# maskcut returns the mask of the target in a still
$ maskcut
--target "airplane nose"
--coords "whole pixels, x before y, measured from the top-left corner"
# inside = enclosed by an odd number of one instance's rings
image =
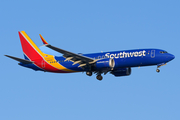
[[[173,56],[172,54],[172,61],[175,57],[174,54]]]
[[[170,54],[169,57],[170,60],[172,60],[176,57],[174,55]]]

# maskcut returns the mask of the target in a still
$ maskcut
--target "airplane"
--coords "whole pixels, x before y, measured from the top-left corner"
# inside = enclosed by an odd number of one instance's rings
[[[96,73],[96,77],[99,81],[103,79],[102,74],[106,75],[108,72],[116,77],[125,76],[129,76],[131,73],[131,68],[133,67],[137,67],[148,66],[157,65],[157,70],[155,71],[160,72],[159,67],[166,65],[166,63],[174,59],[176,57],[175,56],[163,50],[159,49],[143,49],[125,50],[119,51],[105,52],[86,54],[81,54],[83,53],[78,54],[68,51],[62,49],[51,45],[40,35],[40,37],[44,45],[44,46],[62,54],[62,56],[56,56],[49,54],[43,53],[30,38],[25,32],[26,31],[19,31],[19,37],[21,42],[22,48],[24,55],[24,59],[15,57],[8,55],[4,55],[15,60],[19,62],[19,65],[25,67],[30,68],[36,71],[52,72],[57,73],[65,73],[82,72],[86,72],[87,76],[91,76]]]

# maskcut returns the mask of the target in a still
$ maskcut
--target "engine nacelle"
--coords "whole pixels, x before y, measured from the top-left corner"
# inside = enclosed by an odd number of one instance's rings
[[[114,68],[115,64],[114,59],[110,58],[105,59],[99,60],[98,60],[95,65],[96,67],[96,69],[111,68]]]
[[[121,68],[111,71],[111,75],[112,74],[117,77],[122,76],[127,76],[131,74],[131,68]]]

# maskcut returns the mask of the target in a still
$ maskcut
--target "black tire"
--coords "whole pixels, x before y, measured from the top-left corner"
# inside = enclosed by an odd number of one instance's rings
[[[86,72],[86,75],[91,76],[92,76],[92,72],[88,72],[90,71]]]
[[[161,71],[158,69],[155,71],[159,73]]]
[[[97,75],[97,77],[96,78],[101,81],[103,78],[101,75]]]

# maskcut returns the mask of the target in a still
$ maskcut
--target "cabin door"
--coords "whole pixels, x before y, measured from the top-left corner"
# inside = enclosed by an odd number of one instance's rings
[[[155,50],[151,50],[151,58],[154,58],[155,56]]]

